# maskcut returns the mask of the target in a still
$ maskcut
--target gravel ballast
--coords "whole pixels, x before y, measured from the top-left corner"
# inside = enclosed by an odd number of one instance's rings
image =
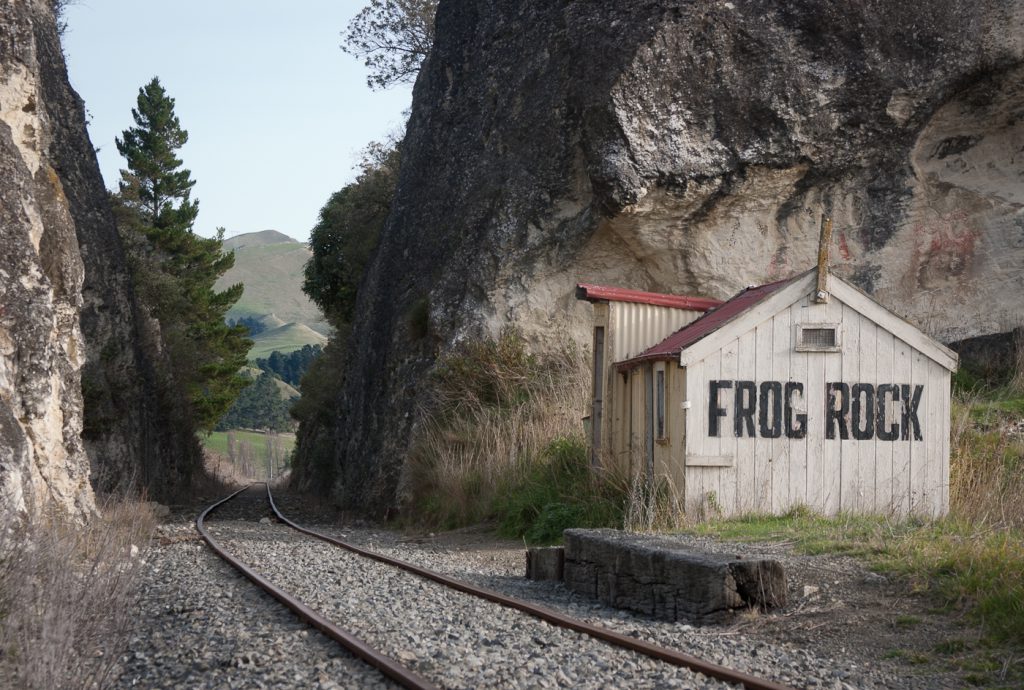
[[[263,491],[253,491],[212,515],[207,524],[215,538],[271,581],[441,687],[721,688],[726,684],[589,638],[361,557],[299,533],[271,519]],[[306,625],[212,554],[187,523],[163,525],[161,537],[145,554],[147,567],[137,623],[115,685],[119,687],[228,687],[279,688],[394,687],[388,680]],[[942,674],[903,675],[890,664],[872,664],[841,646],[803,646],[740,631],[745,624],[699,626],[656,621],[607,607],[569,592],[561,583],[524,580],[524,548],[508,543],[486,544],[487,536],[410,537],[391,531],[310,523],[321,532],[626,634],[794,687],[825,688],[922,688],[959,686]],[[284,514],[302,524],[316,521],[293,497],[277,497]],[[738,622],[757,621],[759,613],[738,614]],[[708,550],[730,548],[710,541]]]

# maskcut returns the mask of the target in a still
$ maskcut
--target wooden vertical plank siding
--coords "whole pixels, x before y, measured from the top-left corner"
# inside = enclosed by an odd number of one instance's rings
[[[874,432],[877,420],[877,407],[875,394],[881,381],[877,376],[877,351],[878,329],[875,323],[851,309],[851,318],[856,318],[859,323],[860,336],[859,369],[858,380],[872,386],[871,397],[864,395],[866,408],[861,414],[871,426],[871,439],[857,442],[859,452],[857,461],[858,469],[857,510],[863,512],[871,512],[877,504],[876,497],[876,483],[875,460],[881,451],[879,446],[886,444],[880,441]]]
[[[948,510],[950,379],[957,356],[840,279],[832,276],[830,297],[824,304],[814,299],[815,274],[809,273],[794,279],[746,290],[696,323],[684,327],[633,359],[617,363],[620,370],[628,373],[634,446],[639,445],[650,414],[643,371],[666,366],[665,438],[655,444],[655,473],[680,492],[685,511],[699,517],[712,508],[727,516],[755,512],[782,514],[798,504],[831,516],[840,512],[942,515]],[[805,333],[806,329],[835,329],[835,346],[821,333]]]
[[[823,446],[822,455],[818,458],[823,476],[822,502],[817,509],[829,515],[837,514],[842,510],[841,499],[841,484],[844,441],[837,437],[832,439],[825,438],[824,430],[815,435],[822,436]],[[824,360],[823,406],[820,413],[816,412],[821,430],[828,424],[824,412],[830,404],[827,389],[829,383],[843,381],[843,353],[812,353],[815,358]],[[810,310],[814,322],[839,324],[838,335],[842,348],[848,347],[847,333],[842,324],[842,304],[834,297],[828,304],[818,307],[812,304]]]
[[[824,433],[811,433],[809,430],[805,444],[807,453],[807,485],[806,504],[819,510],[824,510],[827,503],[826,497],[831,480],[835,475],[834,471],[826,468],[827,459]],[[806,360],[808,374],[805,385],[807,422],[808,429],[821,428],[825,423],[825,411],[827,403],[826,384],[828,380],[826,364],[829,360],[813,353],[801,353]],[[808,315],[812,310],[810,298],[806,296],[800,301],[799,316],[800,324],[812,322]]]
[[[725,514],[734,514],[737,505],[736,462],[731,467],[709,468],[704,474],[714,474],[718,482],[716,505]],[[735,380],[739,378],[738,359],[738,340],[733,340],[721,349],[721,369],[718,378],[722,380]],[[731,457],[738,460],[738,450],[737,437],[732,433],[722,433],[719,440],[719,447],[716,455],[725,458]]]
[[[698,468],[701,479],[702,492],[701,496],[702,504],[702,509],[706,509],[709,498],[717,498],[720,494],[719,490],[720,468],[718,463]],[[706,380],[721,380],[723,354],[720,350],[708,358],[705,369]],[[710,458],[724,458],[722,451],[722,435],[716,438],[705,438],[705,455]]]
[[[780,435],[770,440],[770,463],[772,479],[772,489],[771,512],[776,513],[784,513],[791,507],[792,477],[792,466],[790,454],[792,442],[784,433],[784,420],[780,418],[770,423],[779,426]],[[783,384],[792,380],[791,376],[792,358],[795,353],[792,340],[790,314],[789,309],[783,309],[772,320],[772,349],[770,359],[770,367],[763,375],[759,372],[758,380],[779,382]],[[770,405],[772,409],[777,405],[781,413],[784,403],[771,400]],[[784,388],[780,387],[779,393],[784,393]],[[770,398],[765,395],[765,403]],[[769,391],[770,396],[775,394]]]
[[[807,297],[790,306],[790,327],[787,336],[787,343],[790,350],[790,380],[796,382],[805,382],[803,395],[794,395],[794,414],[808,414],[808,397],[812,389],[816,387],[808,369],[808,353],[795,351],[796,337],[796,325],[800,323],[801,313],[807,302]],[[808,472],[808,438],[806,434],[802,439],[789,439],[790,477],[790,506],[810,505],[809,488],[811,477]]]
[[[893,513],[900,516],[909,514],[912,506],[911,495],[912,490],[911,477],[911,444],[901,441],[892,443],[893,465]],[[910,346],[899,338],[894,338],[894,379],[904,378],[909,384],[912,364],[911,350]],[[902,402],[895,405],[897,411],[902,411],[903,406]]]
[[[940,509],[943,502],[942,496],[948,494],[948,478],[941,475],[943,463],[941,455],[943,447],[943,437],[948,437],[948,433],[944,434],[935,433],[940,415],[943,411],[939,397],[942,386],[934,367],[927,360],[929,375],[925,391],[928,406],[926,417],[921,420],[922,428],[925,433],[928,455],[927,463],[929,488],[928,499],[928,510],[931,517],[940,514]]]
[[[772,484],[771,447],[770,440],[755,435],[754,452],[755,480],[755,511],[763,513],[771,513]],[[768,379],[772,360],[772,340],[773,334],[772,321],[770,320],[757,326],[755,332],[755,369],[744,373],[744,378],[756,382]],[[755,429],[757,423],[755,415]]]
[[[685,457],[691,455],[702,456],[707,454],[707,386],[708,379],[704,361],[686,368],[686,380],[687,400],[690,404],[686,416],[686,442]],[[691,467],[688,463],[685,471],[684,502],[684,510],[688,513],[699,516],[704,488],[699,468]]]
[[[928,466],[927,440],[933,435],[924,430],[922,441],[916,440],[913,430],[909,430],[908,438],[911,454],[911,482],[912,490],[911,511],[916,514],[927,513],[929,504]],[[923,360],[923,356],[914,349],[911,354],[911,382],[910,387],[913,391],[917,385],[924,385],[926,395],[929,369]],[[927,409],[923,409],[920,415],[922,423],[927,416]],[[928,402],[926,397],[921,403]]]
[[[757,508],[757,492],[756,475],[754,463],[754,447],[756,439],[749,436],[744,436],[737,439],[736,446],[736,460],[734,464],[734,475],[736,479],[736,505],[735,514],[753,513]],[[744,372],[751,372],[755,371],[756,353],[755,331],[749,330],[737,339],[738,347],[738,370]]]
[[[941,463],[940,476],[943,481],[943,485],[939,502],[939,515],[948,514],[949,508],[950,461],[950,448],[951,436],[949,428],[941,434],[940,459]],[[940,384],[938,388],[940,397],[940,403],[938,415],[941,424],[943,420],[951,420],[951,382],[948,373],[937,367],[935,370]]]
[[[893,513],[894,470],[893,465],[893,442],[883,442],[876,439],[874,461],[875,493],[875,506],[890,506],[886,513]],[[877,381],[881,384],[892,384],[896,381],[894,369],[894,336],[881,328],[877,328],[875,356]],[[887,421],[898,418],[899,411],[896,402],[892,400],[884,400],[876,405],[876,413],[882,413]]]
[[[856,495],[858,488],[858,479],[859,443],[854,440],[852,405],[852,390],[843,417],[849,433],[840,443],[839,482],[839,512],[857,512],[859,508]],[[860,341],[859,322],[855,314],[851,315],[849,308],[842,304],[842,315],[840,321],[840,326],[842,333],[841,376],[833,381],[845,382],[852,388],[853,383],[859,380]]]

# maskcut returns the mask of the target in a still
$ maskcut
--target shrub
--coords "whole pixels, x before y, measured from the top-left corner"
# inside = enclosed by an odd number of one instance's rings
[[[553,353],[531,354],[521,334],[508,328],[499,337],[468,342],[440,359],[431,377],[429,393],[422,398],[412,449],[400,484],[406,516],[420,523],[447,528],[488,520],[498,520],[505,535],[524,536],[531,541],[550,541],[566,526],[621,523],[621,500],[616,503],[614,482],[593,479],[588,470],[581,418],[589,400],[590,388],[587,359],[573,344]]]
[[[140,567],[139,548],[147,542],[155,524],[151,510],[144,504],[126,503],[109,507],[84,527],[60,520],[37,517],[16,527],[5,524],[0,534],[0,658],[9,669],[11,686],[33,688],[76,688],[103,687],[108,684],[127,633]]]
[[[528,543],[545,544],[561,541],[563,529],[575,527],[602,527],[621,526],[626,495],[621,484],[610,480],[607,476],[593,474],[588,466],[587,449],[581,438],[563,438],[553,440],[534,461],[525,475],[511,482],[496,498],[493,512],[499,523],[499,532],[505,536],[525,539]]]

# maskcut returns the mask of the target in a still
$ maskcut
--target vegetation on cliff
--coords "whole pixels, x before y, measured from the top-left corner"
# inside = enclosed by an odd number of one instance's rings
[[[320,212],[319,219],[311,234],[310,244],[313,254],[305,268],[303,290],[319,306],[334,329],[334,335],[323,351],[312,363],[301,383],[303,396],[292,409],[292,416],[300,422],[295,460],[297,471],[295,476],[302,478],[304,485],[324,493],[330,491],[336,472],[335,441],[331,428],[337,392],[343,377],[347,341],[360,283],[377,245],[379,235],[389,215],[397,181],[400,159],[399,142],[391,141],[383,144],[374,143],[367,147],[357,179],[331,196]]]
[[[379,235],[390,212],[400,164],[399,143],[392,141],[384,143],[373,143],[366,148],[357,180],[332,195],[320,211],[318,222],[311,232],[310,243],[313,254],[305,266],[303,289],[337,329],[350,321],[355,307],[357,289],[378,241]]]
[[[127,162],[114,201],[119,230],[130,260],[136,291],[160,326],[176,385],[187,400],[196,430],[211,430],[248,382],[238,374],[251,344],[243,327],[226,325],[224,315],[242,294],[241,284],[219,292],[213,288],[217,279],[233,265],[233,255],[222,252],[223,230],[213,240],[200,237],[192,231],[199,204],[190,197],[194,182],[175,152],[187,142],[187,135],[174,112],[174,99],[168,95],[156,77],[138,91],[137,107],[131,111],[136,126],[125,130],[116,147]]]
[[[369,71],[367,83],[370,88],[385,88],[397,83],[414,81],[422,63],[428,54],[434,39],[434,18],[438,0],[372,0],[350,22],[345,33],[342,49],[363,60]]]

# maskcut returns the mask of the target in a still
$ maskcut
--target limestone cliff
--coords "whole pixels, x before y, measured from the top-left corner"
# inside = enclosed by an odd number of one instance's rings
[[[143,316],[132,293],[128,270],[93,149],[86,132],[83,103],[69,85],[50,2],[44,0],[0,0],[0,493],[4,507],[29,511],[51,505],[75,515],[91,511],[93,501],[89,478],[103,491],[142,485],[159,498],[182,482],[199,457],[196,442],[177,422],[183,414],[161,379],[159,326]]]
[[[1024,323],[1024,17],[1022,0],[791,1],[617,0],[505,3],[488,0],[441,1],[437,17],[437,42],[417,81],[394,208],[361,293],[348,368],[335,426],[339,475],[335,493],[345,505],[380,511],[393,503],[395,482],[411,425],[416,386],[439,350],[460,338],[515,322],[536,341],[570,336],[586,343],[590,309],[574,301],[572,286],[578,280],[724,298],[746,285],[795,274],[813,263],[821,213],[835,217],[835,269],[944,341],[1007,330]],[[429,307],[430,335],[422,338],[413,314]]]
[[[82,409],[79,376],[85,355],[78,317],[83,271],[73,220],[69,211],[63,181],[45,151],[54,125],[42,100],[33,15],[6,1],[0,7],[3,39],[0,43],[0,273],[0,509],[20,511],[35,510],[51,504],[66,513],[81,515],[94,509],[87,460],[81,441]]]

